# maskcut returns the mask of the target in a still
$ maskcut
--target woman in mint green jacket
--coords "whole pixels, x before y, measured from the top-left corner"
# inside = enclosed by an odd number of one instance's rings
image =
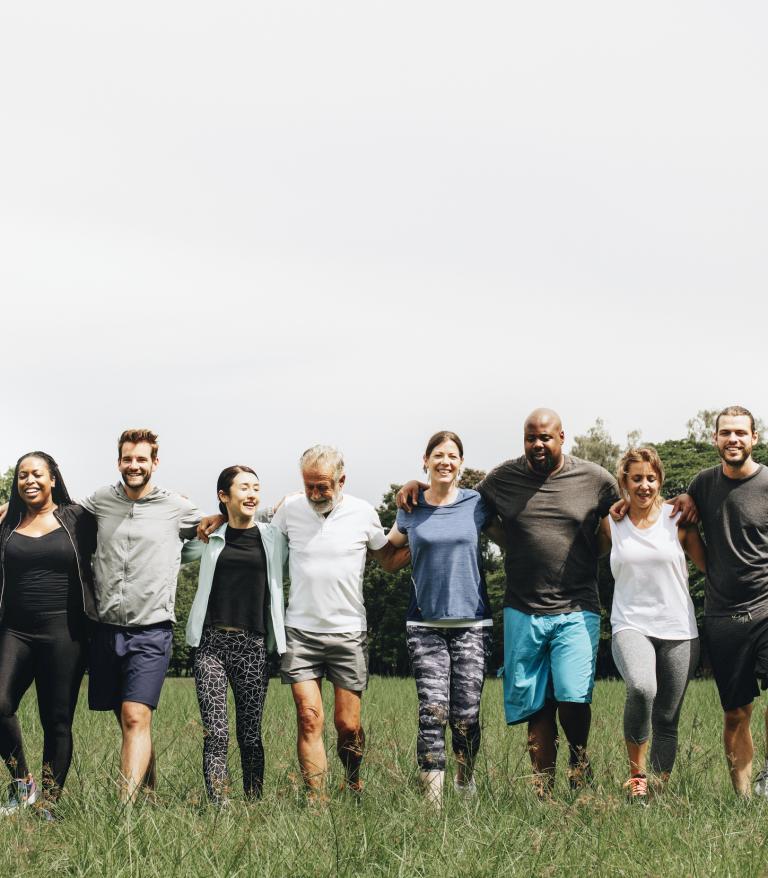
[[[200,560],[199,583],[187,623],[186,634],[187,644],[197,647],[193,667],[204,732],[203,769],[208,796],[215,805],[226,805],[229,784],[226,766],[228,742],[227,689],[232,685],[236,711],[236,732],[240,751],[245,795],[247,799],[259,798],[263,789],[264,753],[261,735],[261,720],[268,682],[267,652],[285,652],[283,577],[288,555],[287,539],[276,527],[254,521],[259,501],[259,480],[253,468],[239,465],[226,468],[218,478],[217,491],[221,513],[227,520],[212,534],[207,544],[195,540],[184,545],[182,561]]]

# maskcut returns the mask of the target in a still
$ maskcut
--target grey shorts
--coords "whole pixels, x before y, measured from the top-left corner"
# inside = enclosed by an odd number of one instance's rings
[[[368,676],[368,653],[367,632],[363,631],[335,633],[308,632],[286,626],[286,651],[281,660],[281,678],[283,683],[290,684],[325,677],[334,685],[351,691],[360,692],[367,688]]]

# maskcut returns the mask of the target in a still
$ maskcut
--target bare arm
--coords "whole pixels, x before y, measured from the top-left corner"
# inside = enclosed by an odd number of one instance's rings
[[[674,517],[679,511],[681,515],[678,523],[680,526],[698,524],[700,519],[698,509],[694,501],[691,496],[686,493],[679,495],[671,500],[671,508],[670,517]]]
[[[368,549],[368,554],[376,560],[383,568],[386,572],[395,572],[405,566],[410,562],[410,551],[407,545],[402,547],[397,547],[391,542],[387,542],[381,549],[375,550]]]
[[[609,512],[612,519],[617,522],[622,520],[626,514],[629,508],[629,502],[624,499],[620,499],[610,507]]]
[[[419,489],[427,490],[429,486],[416,480],[411,480],[401,487],[396,496],[396,501],[397,507],[405,510],[410,513],[414,506],[418,505],[418,495]]]
[[[606,555],[610,552],[612,545],[612,541],[608,516],[601,519],[598,529],[597,537],[598,553],[599,558]]]
[[[483,531],[498,547],[504,551],[506,551],[507,547],[505,535],[500,519],[497,515],[487,523],[483,530]]]
[[[220,527],[226,520],[222,515],[217,514],[210,516],[206,516],[201,519],[197,529],[197,538],[204,543],[208,543],[208,536]]]
[[[706,548],[699,532],[698,527],[692,526],[678,528],[678,537],[683,548],[686,554],[694,564],[701,572],[706,573]]]
[[[387,538],[390,543],[397,548],[401,548],[409,544],[407,534],[403,534],[398,528],[396,522],[387,534]]]

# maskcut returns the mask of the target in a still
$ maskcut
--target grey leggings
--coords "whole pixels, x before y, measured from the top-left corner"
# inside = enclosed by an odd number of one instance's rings
[[[677,730],[681,708],[688,682],[697,665],[699,657],[699,639],[685,640],[667,640],[649,637],[633,629],[623,629],[612,636],[612,652],[617,668],[628,686],[624,712],[624,739],[640,744],[648,740],[652,726],[651,769],[658,773],[672,772],[677,750]]]
[[[441,628],[424,626],[407,626],[407,643],[416,681],[419,704],[419,729],[417,741],[417,763],[422,770],[444,770],[446,765],[445,742],[446,721],[450,725],[452,734],[452,748],[458,759],[471,767],[479,749],[481,736],[479,717],[481,696],[490,648],[492,628],[488,627]]]

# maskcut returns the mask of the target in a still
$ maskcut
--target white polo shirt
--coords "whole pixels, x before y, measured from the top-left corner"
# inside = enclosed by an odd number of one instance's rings
[[[362,585],[367,549],[379,550],[388,542],[375,509],[367,502],[346,494],[327,517],[316,512],[304,495],[288,497],[271,521],[288,537],[290,554],[289,567],[291,583],[285,621],[286,626],[310,632],[327,633],[364,631],[367,627]]]

